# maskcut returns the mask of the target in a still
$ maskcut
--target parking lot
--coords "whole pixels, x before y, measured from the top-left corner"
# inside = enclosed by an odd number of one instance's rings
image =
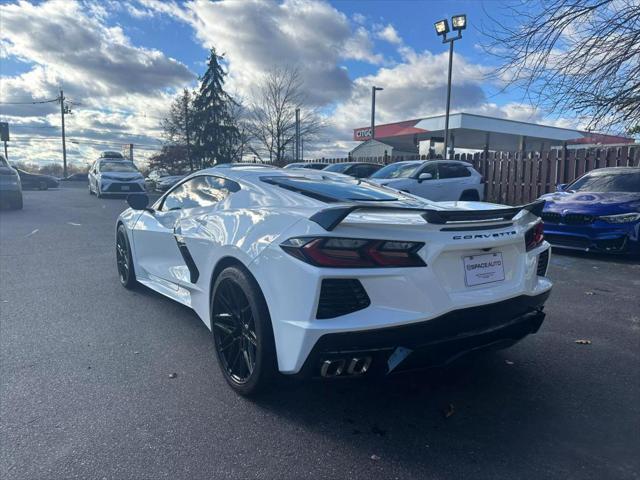
[[[241,398],[228,388],[219,372],[209,331],[193,312],[141,286],[131,293],[119,285],[114,256],[114,223],[125,206],[123,199],[90,197],[83,182],[48,191],[25,191],[23,211],[0,211],[0,338],[1,350],[0,435],[1,443],[0,478],[5,479],[127,478],[136,479],[267,478],[485,478],[640,479],[640,262],[616,257],[554,253],[549,273],[555,284],[541,331],[509,349],[436,371],[408,374],[379,381],[284,381],[255,401]]]

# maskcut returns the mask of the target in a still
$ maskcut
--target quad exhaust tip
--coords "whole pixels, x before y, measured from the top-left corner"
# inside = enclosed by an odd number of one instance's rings
[[[368,370],[372,362],[372,357],[368,356],[361,357],[355,357],[344,359],[328,359],[323,361],[320,371],[320,375],[325,378],[331,378],[341,376],[345,374],[344,376],[360,376],[365,374]]]

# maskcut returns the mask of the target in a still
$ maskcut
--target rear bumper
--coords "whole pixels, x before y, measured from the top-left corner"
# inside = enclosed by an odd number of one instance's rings
[[[640,222],[631,222],[627,224],[611,224],[600,221],[587,225],[569,225],[545,223],[545,239],[552,245],[556,247],[584,251],[615,253],[640,253]]]
[[[469,353],[481,350],[506,348],[530,334],[537,332],[544,320],[543,305],[551,292],[547,291],[535,296],[524,295],[493,304],[456,310],[427,321],[409,325],[356,332],[334,333],[324,335],[318,340],[297,376],[308,377],[319,376],[325,361],[344,360],[346,366],[355,358],[369,358],[371,362],[366,374],[384,374],[445,365]],[[400,346],[407,356],[396,365],[391,358]],[[347,368],[341,376],[347,376]]]

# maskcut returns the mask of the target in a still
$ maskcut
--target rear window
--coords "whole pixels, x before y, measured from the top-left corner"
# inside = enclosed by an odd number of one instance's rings
[[[378,201],[382,202],[399,200],[404,197],[394,194],[392,190],[381,188],[369,183],[360,181],[355,179],[351,181],[347,179],[338,181],[332,178],[315,179],[303,177],[273,176],[275,177],[261,177],[262,181],[326,202],[365,201]]]

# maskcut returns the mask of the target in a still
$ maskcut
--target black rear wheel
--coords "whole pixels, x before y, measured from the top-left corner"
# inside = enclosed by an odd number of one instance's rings
[[[213,338],[220,368],[228,384],[238,393],[244,395],[252,395],[265,387],[271,380],[276,370],[275,350],[270,318],[263,296],[255,280],[239,267],[229,267],[223,271],[217,279],[213,288],[211,306],[211,321]]]
[[[128,289],[133,289],[136,283],[135,273],[129,244],[125,228],[122,224],[117,229],[116,244],[116,258],[119,277],[121,284]]]

